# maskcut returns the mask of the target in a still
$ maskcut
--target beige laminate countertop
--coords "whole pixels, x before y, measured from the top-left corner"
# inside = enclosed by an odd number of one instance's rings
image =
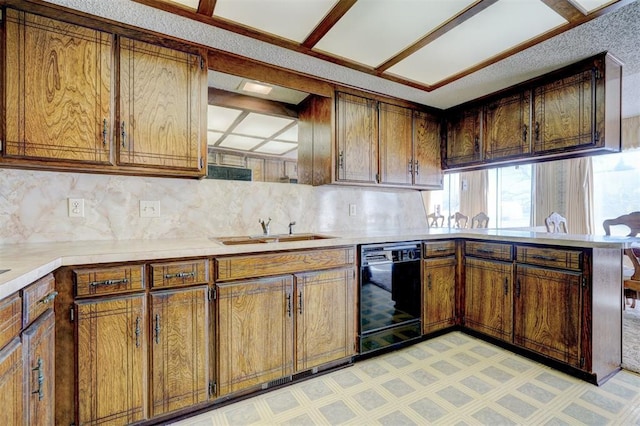
[[[449,237],[485,240],[544,244],[573,247],[604,248],[617,248],[622,249],[634,243],[640,244],[640,238],[558,234],[521,230],[487,229],[464,229],[430,228],[432,229],[366,231],[352,232],[320,233],[331,238],[290,242],[262,243],[239,245],[224,245],[212,238],[137,240],[59,242],[0,245],[0,270],[10,269],[0,275],[0,299],[17,291],[62,266],[117,262],[140,261],[186,257],[211,256],[280,250],[286,250],[403,241],[441,239]]]

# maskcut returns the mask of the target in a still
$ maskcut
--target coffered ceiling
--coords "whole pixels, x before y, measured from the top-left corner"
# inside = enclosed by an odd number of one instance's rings
[[[210,25],[318,58],[362,72],[430,92],[548,39],[628,4],[629,0],[157,0],[135,0],[140,3],[196,20]]]

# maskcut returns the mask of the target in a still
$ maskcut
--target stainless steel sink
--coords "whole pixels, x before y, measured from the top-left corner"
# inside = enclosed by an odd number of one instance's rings
[[[267,236],[263,235],[251,236],[221,237],[211,239],[225,245],[261,244],[266,243],[291,242],[300,241],[304,241],[335,238],[330,236],[315,234],[285,234],[281,235],[271,235]]]

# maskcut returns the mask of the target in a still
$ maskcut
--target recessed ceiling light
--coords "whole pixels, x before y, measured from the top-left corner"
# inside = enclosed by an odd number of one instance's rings
[[[243,84],[242,90],[244,91],[266,95],[270,93],[272,89],[272,87],[260,83],[247,81]]]

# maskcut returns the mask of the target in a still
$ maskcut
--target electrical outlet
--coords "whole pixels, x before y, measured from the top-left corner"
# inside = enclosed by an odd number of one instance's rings
[[[68,198],[68,217],[84,217],[84,199],[74,198]]]
[[[139,207],[140,217],[144,217],[148,218],[153,217],[160,217],[160,201],[142,201],[141,199]]]
[[[356,204],[349,204],[349,216],[356,216],[357,212]]]

